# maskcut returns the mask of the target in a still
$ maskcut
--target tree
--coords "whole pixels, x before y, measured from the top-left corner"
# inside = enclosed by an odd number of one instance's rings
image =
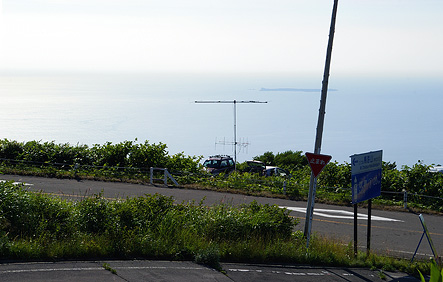
[[[292,151],[290,150],[282,153],[278,153],[275,157],[275,165],[289,170],[296,170],[301,169],[308,164],[307,158],[304,156],[302,151]]]
[[[273,153],[269,151],[267,152],[266,152],[262,155],[254,157],[253,160],[260,161],[264,163],[265,165],[274,166],[275,166],[275,157]]]

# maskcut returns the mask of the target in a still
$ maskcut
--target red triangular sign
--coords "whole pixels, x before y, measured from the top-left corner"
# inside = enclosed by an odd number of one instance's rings
[[[308,160],[308,162],[311,168],[312,174],[313,172],[314,177],[317,177],[324,168],[326,165],[331,160],[332,156],[328,155],[315,154],[306,152],[305,154]]]

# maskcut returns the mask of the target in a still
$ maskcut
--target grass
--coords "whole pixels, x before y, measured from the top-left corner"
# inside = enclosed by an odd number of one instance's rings
[[[111,272],[111,273],[116,275],[117,273],[117,271],[111,267],[110,266],[109,264],[105,263],[104,262],[103,267],[104,269],[110,272]]]
[[[354,258],[352,244],[314,234],[311,238],[310,248],[306,250],[306,241],[301,232],[292,232],[298,221],[290,217],[288,211],[272,205],[261,205],[255,202],[237,207],[222,204],[210,207],[205,206],[203,202],[174,205],[172,198],[159,195],[151,195],[123,200],[106,200],[101,195],[85,198],[77,203],[28,191],[25,187],[6,182],[0,184],[0,255],[3,259],[26,260],[101,259],[117,258],[122,259],[151,259],[190,260],[221,270],[220,262],[244,262],[267,263],[304,264],[327,266],[364,267],[383,270],[397,270],[417,274],[419,269],[422,273],[429,273],[429,264],[425,262],[414,262],[372,254],[368,255],[360,253]]]

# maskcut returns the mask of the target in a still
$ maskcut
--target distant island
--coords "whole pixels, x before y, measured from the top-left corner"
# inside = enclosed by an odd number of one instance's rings
[[[321,89],[313,89],[295,88],[262,88],[258,91],[284,91],[301,92],[321,92]],[[328,91],[339,91],[336,89],[328,89]]]

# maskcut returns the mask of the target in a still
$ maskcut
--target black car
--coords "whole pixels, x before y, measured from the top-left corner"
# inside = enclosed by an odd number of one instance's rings
[[[234,170],[235,169],[235,165],[234,161],[231,156],[221,155],[217,155],[215,156],[211,156],[207,159],[204,161],[203,166],[205,170],[206,171],[212,174],[216,175],[222,173],[228,173]]]
[[[247,164],[246,168],[244,168],[242,172],[255,173],[256,173],[261,176],[263,176],[265,175],[266,167],[264,163],[259,161],[252,160],[246,162]]]

